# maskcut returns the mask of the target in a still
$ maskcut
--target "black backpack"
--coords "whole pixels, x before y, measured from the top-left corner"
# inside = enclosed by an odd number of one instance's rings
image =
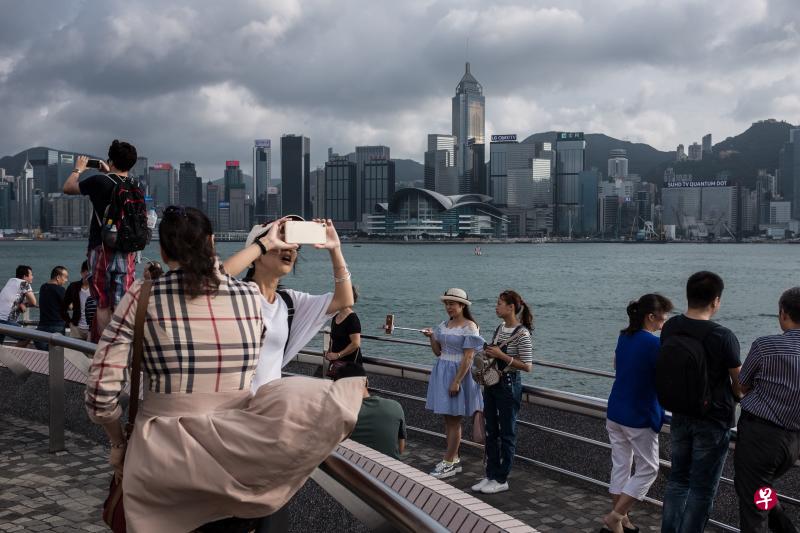
[[[98,216],[103,244],[115,251],[125,253],[137,252],[144,249],[149,241],[151,233],[147,225],[147,219],[146,206],[142,189],[136,181],[130,178],[126,180],[112,173],[106,176],[113,181],[115,185],[101,222]]]
[[[662,343],[656,364],[655,386],[659,402],[665,409],[675,413],[699,417],[704,416],[711,407],[712,389],[708,376],[707,353],[704,342],[713,329],[713,324],[701,337],[693,336],[686,333],[676,333],[669,336]]]

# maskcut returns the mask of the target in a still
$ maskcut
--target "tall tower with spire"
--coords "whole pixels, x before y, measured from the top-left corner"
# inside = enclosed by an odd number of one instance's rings
[[[452,135],[456,137],[456,163],[459,185],[459,192],[470,192],[469,188],[473,159],[470,148],[470,144],[485,144],[485,99],[481,85],[470,72],[470,63],[466,62],[465,72],[456,88],[455,95],[452,99]]]

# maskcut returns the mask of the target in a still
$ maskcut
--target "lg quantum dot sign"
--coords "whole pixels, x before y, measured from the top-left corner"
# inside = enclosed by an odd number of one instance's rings
[[[678,181],[667,182],[663,183],[666,188],[676,188],[719,187],[728,187],[729,183],[727,179],[712,179],[708,180]]]

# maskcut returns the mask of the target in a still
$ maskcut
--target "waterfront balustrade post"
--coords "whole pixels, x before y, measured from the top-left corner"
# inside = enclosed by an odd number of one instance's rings
[[[49,451],[53,453],[65,450],[65,439],[64,435],[65,425],[65,392],[64,369],[64,347],[49,343],[49,370],[48,385],[49,407]]]

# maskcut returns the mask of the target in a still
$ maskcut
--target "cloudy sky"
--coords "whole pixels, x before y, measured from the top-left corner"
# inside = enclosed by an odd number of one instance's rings
[[[323,163],[328,145],[344,154],[358,144],[387,144],[394,156],[422,160],[427,133],[450,131],[450,99],[463,72],[467,53],[487,100],[487,133],[529,133],[548,130],[599,132],[669,150],[713,132],[715,142],[745,130],[754,119],[777,118],[800,124],[800,13],[795,0],[530,0],[526,1],[350,0],[57,0],[0,0],[0,155],[9,155],[36,144],[102,154],[113,137],[131,140],[151,162],[194,160],[205,179],[221,177],[225,159],[239,159],[250,173],[250,148],[254,138],[272,138],[277,148],[281,133],[303,133],[311,138],[313,164]],[[278,149],[273,148],[274,173],[279,173]]]

